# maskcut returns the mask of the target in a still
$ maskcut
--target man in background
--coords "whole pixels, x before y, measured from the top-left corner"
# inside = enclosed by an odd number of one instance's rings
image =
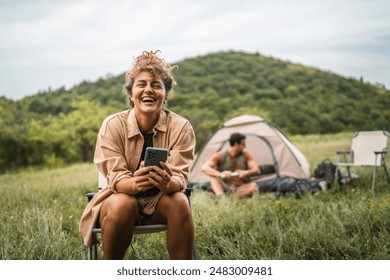
[[[225,151],[215,153],[201,168],[202,172],[210,176],[211,187],[215,195],[219,197],[223,196],[227,192],[233,193],[236,197],[241,198],[249,197],[259,190],[255,182],[250,182],[250,177],[261,174],[258,166],[250,152],[246,148],[246,136],[238,132],[231,134],[229,141],[230,147]]]

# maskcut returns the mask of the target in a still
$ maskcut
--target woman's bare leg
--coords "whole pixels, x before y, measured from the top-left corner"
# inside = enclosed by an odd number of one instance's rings
[[[135,198],[126,194],[120,193],[116,193],[107,198],[103,203],[100,213],[100,223],[102,230],[102,244],[105,259],[123,259],[127,249],[131,242],[133,235],[133,229],[138,221],[138,206]]]
[[[153,223],[162,223],[168,225],[167,240],[168,251],[171,259],[192,259],[194,246],[194,228],[191,210],[186,194],[179,192],[174,193],[162,196],[157,204],[156,211],[153,215],[151,221]]]

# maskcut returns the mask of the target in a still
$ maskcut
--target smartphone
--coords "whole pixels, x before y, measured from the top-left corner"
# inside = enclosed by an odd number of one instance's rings
[[[153,166],[153,165],[161,167],[160,164],[160,162],[166,162],[167,160],[168,154],[168,150],[164,148],[147,147],[144,160],[144,166]]]

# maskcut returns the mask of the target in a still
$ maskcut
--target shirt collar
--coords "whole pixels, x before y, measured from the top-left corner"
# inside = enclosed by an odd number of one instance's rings
[[[128,116],[127,122],[128,138],[134,137],[136,135],[141,134],[135,115],[135,110],[131,109],[130,110]],[[157,122],[157,123],[153,129],[153,133],[156,134],[157,131],[164,132],[166,132],[167,128],[167,111],[165,110],[161,110],[159,118]]]

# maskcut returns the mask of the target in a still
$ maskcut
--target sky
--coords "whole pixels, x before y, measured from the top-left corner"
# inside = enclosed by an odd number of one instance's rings
[[[345,77],[351,77],[390,88],[390,0],[384,0],[242,0],[160,0],[156,1],[112,0],[0,0],[0,95],[15,100],[43,91],[64,87],[68,89],[84,81],[94,81],[100,78],[123,73],[132,66],[134,58],[144,50],[162,50],[161,57],[172,64],[182,60],[217,52],[234,50],[255,53],[332,72]]]

